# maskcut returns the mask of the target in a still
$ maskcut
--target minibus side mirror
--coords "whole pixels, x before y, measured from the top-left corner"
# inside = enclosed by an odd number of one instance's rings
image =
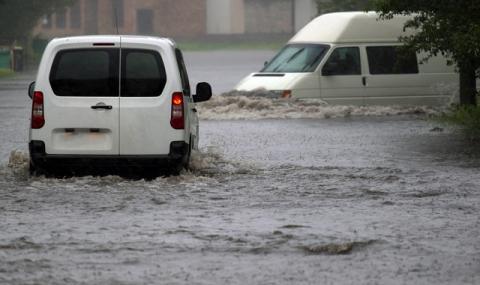
[[[193,100],[195,103],[209,101],[212,96],[212,89],[210,84],[205,82],[200,82],[202,83],[198,83],[196,87],[196,94],[193,96]]]
[[[28,90],[28,95],[32,100],[34,92],[35,88],[35,81],[31,83],[30,84]]]

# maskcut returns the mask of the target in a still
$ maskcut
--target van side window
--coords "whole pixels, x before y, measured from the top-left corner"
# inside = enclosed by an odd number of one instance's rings
[[[185,65],[182,53],[179,49],[176,49],[175,51],[177,62],[178,68],[179,68],[183,91],[184,95],[189,96],[191,95],[191,91],[189,81],[188,74]]]
[[[322,69],[322,75],[361,75],[361,70],[360,53],[358,47],[341,47],[334,50]]]
[[[122,49],[122,90],[121,97],[156,97],[161,95],[165,87],[167,79],[165,67],[162,59],[159,53],[155,51],[130,49]]]
[[[397,46],[372,46],[366,48],[368,58],[370,74],[374,75],[377,74],[414,74],[419,72],[417,60],[416,53],[412,51],[406,50],[401,47]]]
[[[76,49],[60,51],[55,57],[49,77],[51,86],[54,93],[58,96],[95,97],[118,97],[118,49]]]

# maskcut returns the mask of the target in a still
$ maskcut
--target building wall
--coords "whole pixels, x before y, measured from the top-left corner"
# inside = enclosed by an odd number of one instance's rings
[[[245,0],[245,32],[251,34],[277,34],[294,33],[294,0]]]
[[[84,34],[84,26],[86,21],[83,12],[85,9],[85,1],[79,1],[74,5],[77,5],[81,15],[80,20],[80,26],[72,25],[71,20],[71,13],[72,8],[66,9],[66,28],[61,28],[57,27],[56,22],[57,15],[56,14],[44,16],[40,21],[37,27],[34,29],[33,34],[45,38],[49,38],[67,36],[71,35]]]
[[[120,34],[139,34],[138,22],[143,20],[137,17],[140,10],[152,12],[152,30],[147,34],[169,37],[181,37],[192,38],[202,36],[206,34],[206,0],[123,0],[123,25],[118,26]],[[56,20],[59,16],[56,14],[47,17],[41,21],[33,33],[43,38],[49,38],[61,36],[101,34],[116,34],[115,17],[113,6],[113,0],[77,0],[76,5],[80,5],[81,17],[80,26],[77,28],[72,28],[70,21],[70,11],[74,8],[68,8],[66,12],[66,27],[57,27]],[[48,26],[44,23],[49,22]],[[49,17],[50,21],[46,21]]]
[[[299,31],[302,28],[314,18],[318,15],[317,6],[316,1],[312,0],[297,0],[295,1],[294,18],[294,26],[295,32]]]
[[[315,0],[310,0],[77,0],[76,6],[65,10],[65,27],[57,27],[58,13],[45,18],[34,31],[34,35],[38,35],[42,38],[49,38],[63,36],[99,34],[116,34],[114,7],[114,3],[123,3],[123,15],[119,16],[120,24],[118,28],[120,34],[150,34],[160,36],[179,38],[195,38],[213,34],[292,34],[297,31],[312,19],[316,13]],[[75,26],[72,22],[74,18],[71,13],[74,8],[80,11],[79,23]],[[149,26],[149,17],[151,17],[151,30]],[[144,15],[141,19],[138,15]]]
[[[161,1],[157,0],[152,0],[152,2],[156,3],[155,15],[156,19],[155,24],[156,28],[156,32],[163,36],[190,37],[198,37],[206,34],[206,4],[205,0],[165,0]],[[168,9],[163,8],[168,6]]]
[[[207,34],[241,34],[245,33],[245,25],[244,0],[207,0]]]

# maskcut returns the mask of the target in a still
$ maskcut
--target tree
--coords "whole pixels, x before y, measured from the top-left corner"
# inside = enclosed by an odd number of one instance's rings
[[[480,67],[480,4],[475,0],[375,0],[374,6],[381,14],[381,18],[390,18],[397,14],[408,15],[413,15],[413,19],[406,23],[405,29],[413,29],[417,30],[413,35],[402,38],[407,47],[419,51],[424,51],[431,56],[441,54],[449,58],[451,63],[456,65],[460,74],[460,105],[476,105],[476,97],[477,93],[476,86],[477,71]]]
[[[25,41],[29,37],[32,30],[38,23],[40,18],[45,15],[53,13],[57,10],[65,7],[74,3],[74,0],[0,0],[0,40],[3,42],[13,43],[15,41]]]
[[[316,0],[317,4],[317,7],[319,14],[334,12],[347,11],[364,11],[368,10],[370,0]]]

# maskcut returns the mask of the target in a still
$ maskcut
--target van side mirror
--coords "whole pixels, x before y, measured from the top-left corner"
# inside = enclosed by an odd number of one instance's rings
[[[198,83],[196,87],[196,94],[193,96],[193,100],[195,103],[209,101],[212,96],[212,89],[210,84],[205,82],[200,82],[202,83]]]
[[[35,87],[35,81],[31,83],[30,84],[28,90],[28,95],[32,100],[33,96]]]

